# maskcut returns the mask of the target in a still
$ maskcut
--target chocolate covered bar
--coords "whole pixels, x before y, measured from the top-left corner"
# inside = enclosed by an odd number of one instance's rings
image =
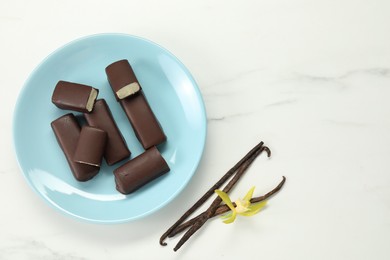
[[[142,145],[145,150],[151,147],[159,144],[165,141],[166,137],[161,128],[158,122],[150,108],[143,94],[141,93],[135,97],[130,98],[119,101],[121,105],[134,130],[136,136]]]
[[[76,149],[74,155],[73,160],[76,162],[95,166],[100,167],[103,156],[105,149],[107,137],[107,133],[101,129],[89,126],[83,126],[79,137]]]
[[[115,179],[116,187],[118,191],[124,194],[128,194],[138,189],[144,185],[155,179],[159,177],[170,170],[166,162],[156,147],[152,147],[140,155],[114,170]]]
[[[87,122],[89,126],[95,127],[101,129],[107,133],[107,141],[104,153],[104,157],[108,165],[112,165],[124,159],[129,157],[131,153],[127,146],[125,141],[113,118],[112,114],[105,100],[104,99],[100,99],[95,102],[94,110],[90,113],[85,113],[84,115]]]
[[[59,145],[63,152],[66,158],[70,168],[76,180],[81,181],[86,181],[94,177],[99,171],[99,167],[83,164],[78,163],[73,160],[74,153],[76,149],[79,136],[80,136],[80,127],[74,115],[69,113],[53,121],[51,125]]]
[[[59,81],[56,86],[53,93],[52,98],[52,102],[58,107],[62,109],[71,110],[82,112],[91,112],[92,110],[99,91],[96,89],[90,86],[75,83],[64,81]]]
[[[147,149],[166,141],[166,137],[161,127],[149,105],[141,89],[132,95],[122,99],[119,98],[117,93],[121,88],[127,84],[131,84],[135,82],[139,85],[139,84],[130,65],[127,60],[120,60],[109,65],[106,69],[107,78],[115,95],[125,112],[132,126],[137,137],[144,149]]]
[[[133,95],[141,91],[141,88],[132,68],[127,60],[120,60],[113,63],[106,68],[106,72],[108,77],[108,80],[111,86],[117,100],[118,101]]]

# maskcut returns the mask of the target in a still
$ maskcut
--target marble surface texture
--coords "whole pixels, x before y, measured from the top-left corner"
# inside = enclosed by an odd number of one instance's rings
[[[2,0],[0,4],[0,85],[2,89],[0,107],[1,134],[0,139],[0,259],[274,259],[390,259],[390,217],[390,2],[386,0],[344,0],[206,1],[182,1],[176,0],[154,1],[86,1]],[[82,36],[104,32],[118,32],[141,36],[160,44],[176,55],[191,71],[199,86],[206,105],[208,120],[208,133],[204,155],[196,174],[181,195],[161,210],[141,220],[119,225],[98,225],[81,222],[63,215],[49,207],[27,185],[18,167],[12,144],[12,119],[15,102],[22,85],[35,66],[51,52],[65,43]],[[274,151],[270,159],[260,157],[232,193],[234,198],[246,192],[251,185],[257,185],[256,194],[265,193],[280,181],[282,174],[288,178],[284,189],[272,199],[262,213],[251,218],[239,218],[233,225],[225,225],[218,219],[211,220],[178,252],[171,251],[178,239],[169,239],[167,248],[158,244],[159,236],[215,181],[247,151],[261,139]]]

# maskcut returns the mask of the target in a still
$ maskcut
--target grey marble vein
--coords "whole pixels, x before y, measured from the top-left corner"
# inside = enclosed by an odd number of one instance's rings
[[[257,69],[253,69],[242,71],[234,75],[217,81],[209,84],[205,85],[205,88],[211,88],[215,86],[220,86],[218,85],[226,84],[240,80],[243,78],[248,76],[249,75],[256,73],[260,71],[263,71],[263,69],[255,68]]]
[[[214,121],[221,121],[225,120],[226,117],[224,116],[220,116],[222,117],[209,117],[208,116],[207,121],[211,122]]]
[[[359,74],[371,75],[374,76],[390,78],[390,68],[383,68],[379,67],[377,68],[373,68],[354,70],[350,71],[339,77],[341,78],[345,78]]]
[[[365,127],[369,125],[366,123],[351,121],[345,121],[330,119],[325,119],[324,122],[339,126],[359,127]]]
[[[329,86],[333,86],[331,87],[339,90],[343,90],[347,89],[347,86],[343,81],[344,76],[322,76],[314,75],[299,73],[294,73],[293,79],[292,80],[304,81],[313,83],[313,86],[320,87],[324,87],[329,88]]]
[[[286,105],[293,104],[297,102],[297,99],[287,99],[283,100],[270,103],[264,106],[265,108],[281,106]]]
[[[233,95],[239,92],[239,90],[233,91],[235,90],[229,90],[231,91],[217,92],[219,91],[209,92],[204,92],[203,95],[204,99],[215,98],[219,98],[228,97]]]
[[[252,114],[256,112],[253,111],[248,112],[240,113],[235,114],[225,115],[217,117],[208,117],[207,120],[209,122],[214,122],[230,120],[230,119],[240,117],[247,116]]]
[[[301,79],[313,81],[328,82],[332,82],[340,79],[340,77],[335,77],[321,76],[298,73],[295,73],[298,79]]]
[[[351,70],[335,76],[323,76],[313,75],[302,73],[294,73],[297,78],[309,80],[313,81],[330,82],[335,82],[355,76],[360,75],[369,75],[373,76],[390,78],[390,68],[382,67],[378,67],[376,68],[371,68],[361,69]]]

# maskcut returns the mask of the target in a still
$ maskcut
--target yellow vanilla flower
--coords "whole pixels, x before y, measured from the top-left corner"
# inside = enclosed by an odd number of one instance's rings
[[[231,212],[221,217],[226,220],[222,221],[227,224],[234,222],[235,219],[237,215],[248,216],[252,216],[259,212],[266,204],[266,201],[263,201],[256,204],[251,204],[250,200],[252,197],[255,187],[252,187],[248,192],[243,199],[239,199],[235,201],[236,205],[236,207],[234,206],[229,197],[226,193],[218,189],[216,190],[215,191],[229,208],[231,209]]]

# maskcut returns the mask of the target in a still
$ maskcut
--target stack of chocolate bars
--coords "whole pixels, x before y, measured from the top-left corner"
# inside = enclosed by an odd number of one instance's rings
[[[51,123],[52,128],[59,144],[64,153],[74,177],[79,181],[88,181],[99,172],[103,156],[108,165],[112,165],[130,157],[131,153],[113,117],[109,107],[104,99],[97,99],[99,90],[90,86],[64,81],[58,81],[52,96],[52,101],[58,108],[82,112],[87,124],[81,128],[75,115],[71,113],[62,116]],[[169,167],[156,146],[166,141],[166,137],[159,123],[150,107],[133,70],[127,60],[120,60],[109,65],[106,69],[107,78],[117,100],[126,114],[135,133],[145,152],[120,166],[114,170],[115,181],[117,190],[124,194],[128,194],[169,171]]]

